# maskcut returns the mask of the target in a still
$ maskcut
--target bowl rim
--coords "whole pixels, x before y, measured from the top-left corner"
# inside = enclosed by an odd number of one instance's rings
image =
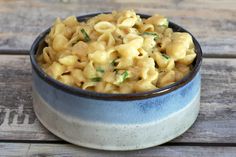
[[[195,65],[190,73],[180,80],[170,85],[164,87],[149,91],[143,92],[134,93],[122,94],[99,93],[94,91],[84,90],[78,87],[69,86],[60,82],[55,79],[54,79],[45,73],[37,62],[36,59],[36,54],[40,43],[45,37],[49,32],[51,27],[45,30],[44,32],[40,33],[33,43],[30,49],[30,59],[32,67],[32,68],[38,75],[42,79],[47,83],[57,88],[58,89],[71,94],[83,97],[88,98],[103,100],[123,101],[130,100],[137,100],[149,98],[163,95],[171,92],[176,90],[185,85],[189,82],[192,81],[197,74],[199,72],[202,61],[202,51],[201,47],[199,43],[191,33],[182,27],[170,21],[169,22],[169,27],[171,28],[176,27],[178,32],[185,32],[189,33],[192,37],[195,47],[195,51],[197,55],[195,59]],[[77,16],[77,20],[83,21],[99,14],[103,14],[112,13],[110,12],[100,12],[96,13],[92,13],[79,16]],[[151,15],[136,13],[142,18],[147,18],[151,16]]]

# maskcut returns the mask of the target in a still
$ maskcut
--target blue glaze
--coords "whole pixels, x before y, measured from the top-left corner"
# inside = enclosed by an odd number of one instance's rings
[[[159,120],[183,108],[189,104],[193,100],[200,90],[200,76],[199,71],[194,79],[178,89],[163,95],[145,99],[137,100],[114,101],[108,100],[104,100],[92,99],[68,93],[60,89],[54,87],[49,84],[45,81],[40,78],[33,70],[33,83],[34,87],[38,93],[51,107],[64,114],[86,121],[95,121],[103,123],[122,124],[137,124]]]

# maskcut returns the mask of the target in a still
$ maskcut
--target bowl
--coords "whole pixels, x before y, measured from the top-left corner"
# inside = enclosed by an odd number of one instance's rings
[[[202,58],[202,50],[197,40],[192,36],[196,51],[197,56],[193,63],[193,68],[191,72],[181,80],[163,88],[141,93],[123,94],[106,94],[83,90],[78,88],[65,85],[47,75],[36,62],[36,54],[41,52],[45,44],[44,39],[51,29],[48,29],[40,34],[33,43],[30,52],[30,56],[32,68],[33,90],[33,106],[37,117],[44,126],[55,135],[73,144],[90,148],[106,150],[133,150],[146,148],[156,146],[172,140],[185,132],[195,121],[199,112],[200,100],[200,94],[201,80],[200,69]],[[175,31],[184,32],[189,32],[174,23],[169,22],[169,26]],[[77,17],[78,20],[83,21],[100,13],[96,13]],[[138,14],[143,18],[151,17],[148,15]]]

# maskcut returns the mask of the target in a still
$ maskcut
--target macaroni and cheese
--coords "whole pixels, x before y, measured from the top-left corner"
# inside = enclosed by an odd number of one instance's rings
[[[87,90],[91,90],[104,93],[134,93],[152,90],[169,85],[181,79],[189,73],[191,69],[191,64],[196,56],[195,50],[192,38],[190,34],[185,32],[173,32],[172,28],[168,28],[168,20],[164,17],[157,14],[147,19],[143,19],[132,10],[127,10],[118,12],[115,11],[110,14],[101,14],[91,18],[86,21],[78,21],[75,16],[71,16],[63,20],[57,18],[45,40],[47,44],[42,53],[37,56],[37,61],[48,75],[65,84],[78,87]]]

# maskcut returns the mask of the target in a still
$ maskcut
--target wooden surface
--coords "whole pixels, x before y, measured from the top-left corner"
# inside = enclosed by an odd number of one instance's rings
[[[105,151],[95,150],[74,146],[67,144],[42,144],[10,143],[0,143],[0,150],[2,156],[21,157],[31,156],[34,157],[56,156],[71,157],[127,157],[151,157],[155,156],[162,157],[227,157],[235,157],[235,147],[224,147],[216,146],[212,147],[208,146],[204,147],[198,146],[163,146],[157,147],[141,150],[136,151],[118,152]]]
[[[213,157],[223,156],[232,157],[236,156],[236,8],[236,1],[232,0],[210,0],[206,1],[202,0],[195,0],[191,1],[183,0],[175,0],[161,1],[151,0],[147,1],[123,0],[93,0],[88,1],[80,0],[53,0],[49,1],[43,0],[0,0],[0,156],[79,156],[83,157],[88,156],[118,156],[151,156],[170,157],[175,156],[179,157],[206,156]],[[199,116],[195,124],[186,133],[170,142],[161,146],[138,151],[124,152],[110,152],[93,150],[74,146],[56,137],[47,131],[40,123],[35,116],[32,106],[31,87],[31,68],[28,53],[30,47],[37,34],[48,28],[53,21],[57,16],[64,17],[71,15],[79,15],[92,12],[116,10],[125,8],[132,8],[141,13],[151,14],[156,13],[160,13],[168,17],[173,21],[186,28],[199,40],[202,46],[204,54],[204,59],[202,69],[202,74],[201,107]]]

